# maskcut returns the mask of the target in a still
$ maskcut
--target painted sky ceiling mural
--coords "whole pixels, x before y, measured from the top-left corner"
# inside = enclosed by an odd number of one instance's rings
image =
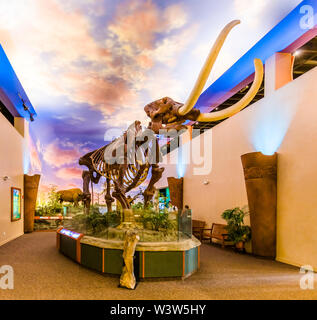
[[[185,102],[213,42],[226,23],[234,19],[240,19],[243,23],[232,31],[226,42],[207,85],[214,81],[296,6],[302,0],[224,0],[220,1],[206,0],[155,0],[0,0],[0,41],[39,116],[31,125],[32,151],[31,171],[42,173],[42,191],[54,184],[62,188],[81,186],[81,167],[77,164],[80,156],[105,144],[104,137],[106,131],[111,128],[125,129],[137,118],[146,125],[148,120],[143,109],[146,104],[167,95],[177,101]]]

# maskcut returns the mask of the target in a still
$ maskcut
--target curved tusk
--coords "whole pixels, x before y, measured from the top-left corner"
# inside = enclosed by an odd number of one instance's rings
[[[212,68],[226,39],[229,33],[236,25],[240,24],[240,20],[235,20],[226,25],[226,26],[221,32],[212,48],[202,69],[191,93],[185,104],[178,110],[179,115],[183,116],[190,112],[196,103],[209,77]]]
[[[260,88],[263,80],[264,71],[263,62],[259,59],[254,59],[255,73],[255,78],[251,87],[245,96],[239,101],[230,107],[221,111],[209,113],[200,114],[196,121],[201,122],[209,122],[222,120],[231,116],[237,113],[246,107],[253,99],[256,95]]]

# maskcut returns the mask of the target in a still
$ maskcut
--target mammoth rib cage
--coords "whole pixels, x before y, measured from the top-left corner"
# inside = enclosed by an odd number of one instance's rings
[[[101,175],[107,178],[111,181],[111,185],[113,188],[113,180],[119,180],[119,170],[108,164],[104,160],[104,153],[105,147],[102,147],[94,152],[91,156],[91,158],[94,170]],[[126,169],[124,173],[123,180],[123,187],[128,188],[132,184],[135,178],[141,169],[139,164],[133,165],[135,164],[129,164]],[[149,170],[149,166],[147,165],[144,170],[135,186],[136,187],[143,183],[147,177]]]

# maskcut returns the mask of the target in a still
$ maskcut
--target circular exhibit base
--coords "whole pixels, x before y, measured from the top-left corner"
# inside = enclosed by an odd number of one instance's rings
[[[186,278],[198,270],[200,266],[200,247],[201,243],[194,237],[185,240],[170,242],[139,242],[136,247],[134,262],[135,274],[138,280],[169,278]],[[123,264],[123,258],[122,258],[124,241],[116,240],[109,240],[87,236],[77,233],[69,233],[67,229],[59,229],[57,232],[57,247],[63,254],[76,261],[84,266],[102,273],[112,275],[121,275]]]

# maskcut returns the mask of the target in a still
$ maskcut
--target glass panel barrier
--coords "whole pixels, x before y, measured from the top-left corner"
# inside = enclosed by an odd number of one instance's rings
[[[185,209],[183,210],[179,210],[178,212],[178,216],[179,234],[179,238],[180,240],[184,240],[187,238],[191,238],[192,236],[192,213],[190,209]]]
[[[124,240],[126,230],[134,230],[140,237],[140,242],[165,242],[182,241],[191,238],[192,234],[192,223],[191,210],[184,210],[176,211],[171,208],[156,209],[151,207],[144,209],[142,206],[138,207],[137,206],[130,210],[107,212],[107,208],[102,206],[95,206],[90,209],[89,215],[82,212],[77,212],[68,219],[63,221],[63,226],[73,231],[83,233],[86,235],[109,240]]]

